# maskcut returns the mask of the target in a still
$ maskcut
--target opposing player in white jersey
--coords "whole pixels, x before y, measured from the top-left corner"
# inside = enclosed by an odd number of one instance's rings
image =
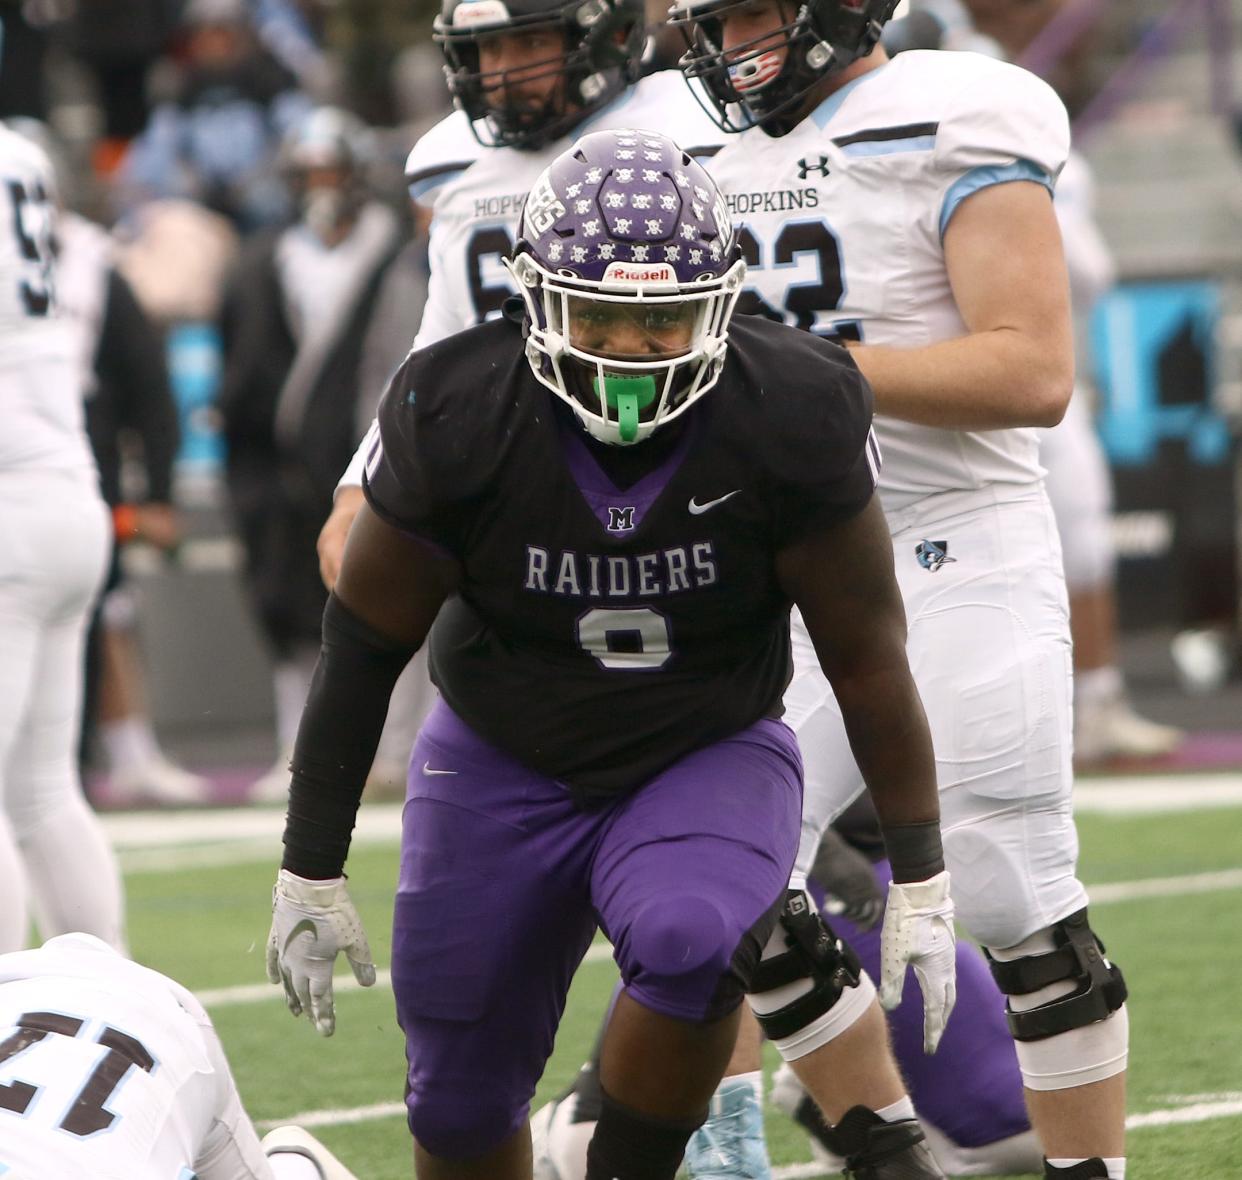
[[[682,69],[704,86],[725,129],[741,132],[711,164],[743,232],[754,295],[749,308],[847,342],[876,392],[882,494],[907,611],[911,663],[933,727],[947,854],[961,924],[989,951],[997,984],[1006,994],[1032,1121],[1044,1144],[1047,1176],[1120,1180],[1124,1173],[1125,986],[1087,922],[1086,892],[1075,876],[1077,844],[1070,807],[1070,642],[1058,536],[1042,483],[1035,428],[1058,422],[1071,392],[1073,365],[1067,281],[1050,191],[1069,151],[1068,121],[1059,99],[1034,75],[975,54],[907,52],[891,62],[874,44],[895,0],[810,0],[800,8],[773,0],[690,0],[672,13],[690,44]],[[859,790],[839,712],[802,630],[794,627],[798,672],[785,702],[808,764],[801,871],[806,872],[823,827]],[[832,1060],[862,1022],[857,997],[824,1011],[819,1034],[777,1041],[833,1119],[843,1106],[832,1085]],[[762,1022],[773,1026],[791,997],[776,990],[753,998]],[[938,897],[912,918],[913,938],[938,911]]]
[[[279,1128],[261,1142],[243,1108],[220,1042],[204,1009],[189,991],[165,976],[134,963],[95,937],[78,933],[56,937],[38,949],[0,955],[0,1177],[17,1180],[354,1180],[348,1170],[311,1136],[297,1127]]]
[[[0,912],[0,953],[25,946],[32,911],[44,936],[84,929],[115,945],[123,945],[123,904],[119,873],[101,826],[83,797],[77,766],[76,747],[83,686],[83,651],[89,611],[102,582],[108,559],[111,527],[85,431],[81,383],[70,331],[56,313],[53,258],[54,184],[51,166],[42,150],[0,125],[0,438],[0,653]]]

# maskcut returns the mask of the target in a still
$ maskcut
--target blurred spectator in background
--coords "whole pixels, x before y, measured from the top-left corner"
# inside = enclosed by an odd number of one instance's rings
[[[330,509],[336,482],[373,415],[385,378],[407,353],[422,305],[419,291],[408,289],[409,271],[396,265],[404,244],[404,226],[396,214],[367,193],[369,129],[353,116],[335,108],[319,108],[290,133],[280,155],[298,205],[299,219],[283,230],[258,236],[248,246],[228,285],[221,317],[224,369],[218,401],[227,448],[227,487],[245,551],[247,587],[273,655],[278,762],[255,786],[253,797],[261,801],[284,800],[288,785],[287,764],[317,653],[326,592],[319,576],[315,537]],[[406,286],[404,315],[384,296],[390,280]],[[364,377],[364,365],[379,366]]]
[[[164,52],[177,23],[181,0],[91,0],[65,5],[67,13],[63,29],[64,44],[87,71],[94,84],[95,97],[101,112],[101,124],[93,152],[93,166],[100,177],[113,174],[130,142],[144,131],[150,115],[148,71]]]
[[[298,88],[295,77],[260,45],[245,0],[189,0],[184,13],[185,45],[178,96],[157,106],[146,130],[133,144],[117,176],[126,208],[153,197],[188,197],[229,218],[241,232],[279,223],[287,214],[287,196],[275,165],[281,137],[313,107],[310,98]]]
[[[259,40],[272,56],[295,76],[300,87],[317,101],[327,101],[336,86],[335,70],[331,59],[324,49],[323,40],[324,9],[333,0],[249,0],[253,21]]]
[[[452,110],[452,102],[445,82],[443,54],[429,41],[425,39],[404,48],[393,62],[392,79],[396,117],[401,126],[402,141],[397,150],[403,165],[412,144],[416,143],[426,131],[443,119]]]
[[[439,0],[389,0],[331,0],[329,17],[326,22],[326,38],[339,65],[343,98],[347,106],[371,126],[390,125],[399,119],[395,87],[394,68],[408,46],[427,42],[431,18],[440,8]]]
[[[123,582],[120,547],[136,539],[171,553],[180,539],[180,526],[172,501],[172,470],[179,437],[177,415],[169,385],[163,338],[144,313],[126,280],[116,271],[112,238],[104,229],[69,209],[64,198],[66,171],[60,146],[44,123],[13,119],[9,127],[44,149],[56,170],[61,198],[56,227],[59,311],[71,338],[78,379],[86,405],[87,430],[99,470],[101,491],[112,512],[116,536],[108,578],[88,636],[85,729],[97,733],[109,768],[112,802],[200,803],[206,800],[208,782],[169,762],[159,747],[147,707],[142,659],[136,635],[136,604],[133,589]],[[137,496],[123,492],[122,453],[125,442],[136,443],[144,483]]]
[[[1074,755],[1077,766],[1091,765],[1113,758],[1157,758],[1171,753],[1181,743],[1183,731],[1139,716],[1130,703],[1119,663],[1116,591],[1116,554],[1111,533],[1112,483],[1108,463],[1092,420],[1094,396],[1087,327],[1094,304],[1117,281],[1112,256],[1095,220],[1093,178],[1085,158],[1072,152],[1056,188],[1055,203],[1069,271],[1076,332],[1077,375],[1075,392],[1061,424],[1043,433],[1040,454],[1047,471],[1045,482],[1060,532],[1070,607],[1074,670]]]
[[[50,41],[51,28],[60,15],[57,0],[0,0],[0,119],[6,120],[16,115],[46,119],[48,98],[45,82],[45,60]]]
[[[234,264],[240,240],[229,220],[187,199],[166,199],[146,203],[114,230],[119,268],[134,290],[146,314],[165,329],[177,323],[214,321],[218,313],[225,280]]]

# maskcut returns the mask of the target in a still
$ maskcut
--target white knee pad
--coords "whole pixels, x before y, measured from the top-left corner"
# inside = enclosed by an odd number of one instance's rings
[[[1126,1070],[1128,1057],[1128,1011],[1124,1005],[1106,1020],[1040,1041],[1014,1042],[1025,1087],[1035,1091],[1049,1091],[1073,1088],[1104,1080]]]
[[[791,889],[780,919],[764,948],[748,1000],[766,1034],[785,1060],[796,1060],[842,1034],[863,1016],[875,995],[875,987],[850,950],[837,940],[830,938],[810,896]]]
[[[857,985],[844,991],[837,1003],[810,1024],[788,1037],[773,1040],[773,1044],[785,1061],[793,1061],[805,1056],[844,1033],[865,1014],[876,995],[876,988],[864,970]],[[760,1017],[807,993],[811,987],[810,981],[800,981],[761,995],[748,995],[752,1010]]]
[[[1048,1091],[1074,1088],[1109,1078],[1126,1070],[1128,1054],[1128,1012],[1123,1004],[1106,1017],[1039,1039],[1015,1039],[1016,1054],[1025,1086],[1031,1090]],[[1072,979],[1060,979],[1030,992],[1007,995],[1011,1013],[1029,1012],[1074,993],[1080,985]],[[1050,955],[1059,948],[1049,927],[1040,931],[1013,947],[989,950],[989,956],[1000,964]]]

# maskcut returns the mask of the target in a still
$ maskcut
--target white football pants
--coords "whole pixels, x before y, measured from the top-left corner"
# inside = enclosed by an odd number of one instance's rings
[[[1086,905],[1086,892],[1075,876],[1078,845],[1071,812],[1071,647],[1059,541],[1051,509],[1042,489],[1011,489],[1006,503],[997,489],[942,494],[890,516],[898,578],[907,612],[909,661],[928,716],[936,755],[945,850],[958,918],[973,938],[988,947],[1008,947]],[[863,789],[833,693],[819,666],[801,618],[793,612],[794,677],[785,698],[786,720],[798,735],[806,770],[802,836],[794,880],[801,882],[812,864],[822,831]]]
[[[109,515],[92,478],[77,472],[20,472],[0,473],[0,899],[0,952],[24,947],[32,909],[44,938],[80,929],[120,948],[124,945],[122,891],[118,868],[101,826],[82,793],[76,757],[84,677],[83,650],[88,617],[106,570],[111,534]]]

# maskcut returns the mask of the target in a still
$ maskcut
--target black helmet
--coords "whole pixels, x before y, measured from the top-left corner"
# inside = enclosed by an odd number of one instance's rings
[[[644,0],[443,0],[442,11],[433,24],[433,37],[445,55],[448,86],[456,105],[469,116],[477,139],[486,146],[507,146],[534,151],[566,134],[584,118],[607,103],[638,78],[644,37]],[[563,32],[564,48],[555,58],[519,70],[483,73],[480,68],[479,41],[487,36],[550,28]],[[511,81],[527,81],[551,75],[562,77],[565,85],[538,112],[511,104],[491,106],[487,93]]]
[[[681,29],[688,48],[679,65],[688,79],[699,78],[713,108],[707,111],[726,132],[736,132],[760,125],[771,135],[786,134],[798,120],[802,100],[826,75],[841,70],[872,51],[900,0],[789,0],[790,19],[769,36],[736,47],[724,56],[720,15],[750,2],[746,0],[681,0],[670,9],[670,24]],[[778,39],[786,47],[783,60],[773,51]]]

